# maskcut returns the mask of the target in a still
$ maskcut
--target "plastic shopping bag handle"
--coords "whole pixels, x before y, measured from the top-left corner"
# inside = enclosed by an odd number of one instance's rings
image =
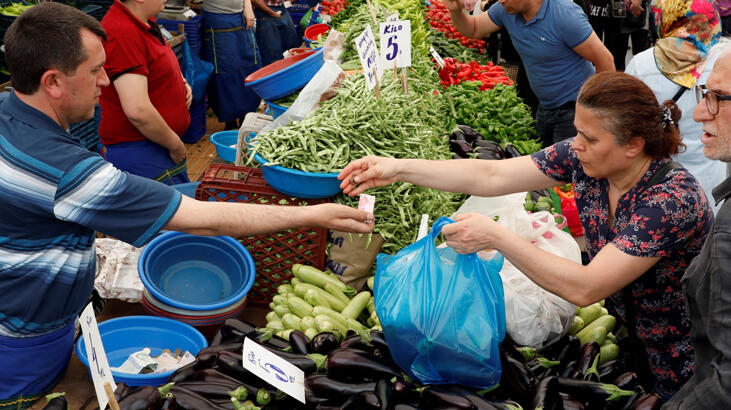
[[[440,217],[433,225],[429,234],[429,240],[433,243],[434,239],[436,239],[441,232],[442,229],[445,225],[456,222],[448,217]]]

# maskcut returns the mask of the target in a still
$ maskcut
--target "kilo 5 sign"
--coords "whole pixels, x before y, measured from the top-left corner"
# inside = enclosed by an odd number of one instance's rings
[[[377,75],[380,79],[378,49],[370,25],[367,25],[363,32],[355,39],[356,47],[364,72],[369,89],[373,89],[377,82]]]
[[[397,67],[407,67],[411,65],[411,39],[410,20],[400,20],[393,22],[380,23],[380,42],[381,56],[384,67],[389,68],[393,67],[395,61]]]

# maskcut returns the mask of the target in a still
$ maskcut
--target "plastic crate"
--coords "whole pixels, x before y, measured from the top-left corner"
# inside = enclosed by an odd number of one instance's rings
[[[247,249],[254,259],[256,270],[256,278],[253,286],[248,295],[249,303],[268,304],[277,292],[277,288],[280,284],[289,283],[292,277],[291,266],[296,263],[313,266],[319,269],[324,269],[328,230],[323,228],[299,228],[276,233],[237,238]],[[196,190],[195,199],[205,201],[218,201],[278,205],[311,205],[330,202],[326,199],[305,199],[295,198],[279,193],[269,186],[263,178],[261,170],[224,164],[211,164],[204,172],[200,184]],[[238,174],[239,179],[232,179],[233,174]]]
[[[196,16],[187,21],[183,21],[163,19],[156,19],[157,23],[161,25],[170,32],[179,32],[179,25],[182,24],[186,39],[194,55],[199,55],[202,43],[202,35],[201,28],[202,20],[201,16]]]

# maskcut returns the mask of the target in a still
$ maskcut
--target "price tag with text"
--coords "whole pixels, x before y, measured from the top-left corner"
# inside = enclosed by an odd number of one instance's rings
[[[292,7],[292,3],[290,1],[286,0],[283,4],[286,9],[287,7],[287,9]]]
[[[398,12],[394,12],[394,13],[386,18],[386,22],[395,22],[399,20],[399,16]]]
[[[380,78],[379,59],[378,49],[370,25],[367,25],[363,31],[355,40],[358,53],[363,69],[369,89],[373,89],[377,82],[377,78]]]
[[[433,47],[434,46],[430,46],[429,50],[435,60],[439,66],[443,68],[445,66],[445,62],[438,53]]]
[[[303,403],[305,403],[305,399],[304,372],[287,361],[281,358],[250,339],[246,337],[243,347],[243,367],[270,384]]]
[[[397,67],[407,67],[411,65],[411,39],[410,20],[400,20],[393,22],[380,23],[380,42],[381,56],[384,67],[389,68],[393,67],[395,61]]]
[[[79,319],[83,335],[90,372],[94,386],[100,409],[104,409],[109,402],[104,386],[107,382],[113,391],[116,387],[106,355],[103,347],[94,312],[92,303],[89,303],[81,314]]]

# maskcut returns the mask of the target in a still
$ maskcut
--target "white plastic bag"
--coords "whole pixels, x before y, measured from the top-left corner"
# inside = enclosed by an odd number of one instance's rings
[[[508,333],[517,344],[527,346],[540,347],[562,336],[570,327],[575,311],[575,305],[539,287],[506,259],[500,274],[503,282],[506,312],[506,328]],[[491,217],[498,216],[498,222],[545,251],[565,258],[581,264],[581,256],[579,246],[571,235],[557,228],[553,215],[548,212],[527,213],[523,206],[526,193],[519,193],[496,197],[469,197],[456,214],[475,212]]]
[[[131,303],[135,303],[141,301],[144,287],[139,277],[137,266],[138,259],[142,250],[119,240],[108,238],[102,238],[95,241],[96,247],[97,274],[94,286],[100,297],[107,299],[119,299]]]

